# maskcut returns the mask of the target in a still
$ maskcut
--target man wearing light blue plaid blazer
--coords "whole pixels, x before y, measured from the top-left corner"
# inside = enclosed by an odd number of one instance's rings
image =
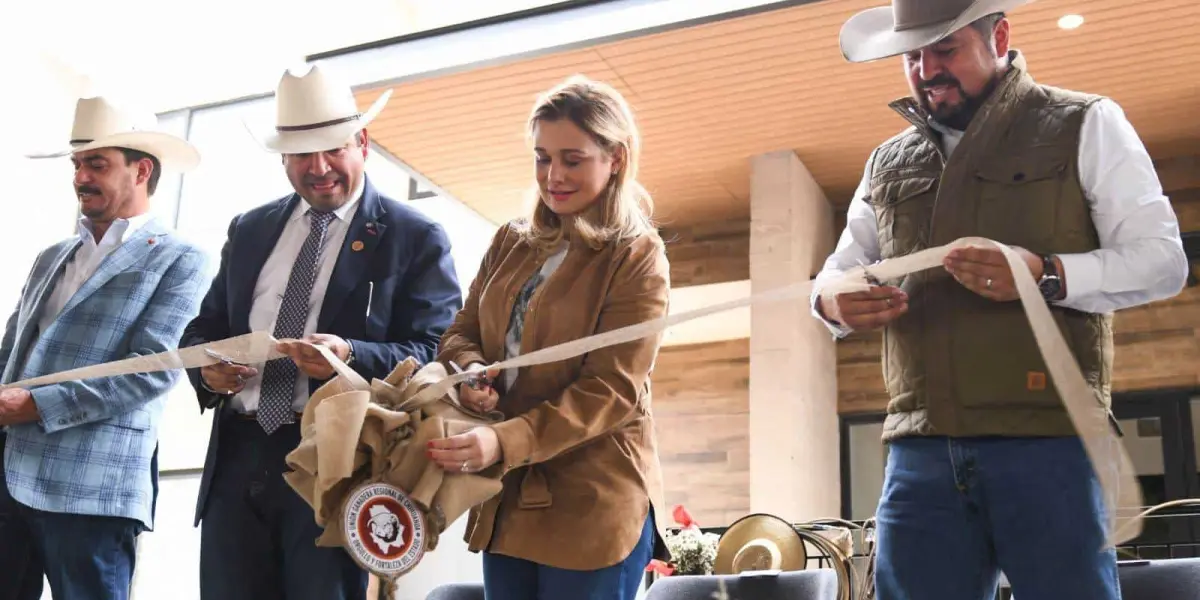
[[[184,170],[194,167],[200,157],[185,141],[159,132],[140,130],[133,118],[101,97],[78,101],[70,149],[40,157],[71,155],[81,215],[78,236],[51,246],[38,255],[0,343],[3,384],[129,357],[174,350],[185,325],[196,313],[207,286],[205,253],[184,241],[148,213],[162,167]],[[167,393],[182,375],[175,370],[0,390],[0,446],[3,450],[3,468],[0,472],[0,600],[38,600],[45,575],[54,598],[122,600],[130,596],[137,534],[152,528],[157,476],[155,464],[159,425]]]

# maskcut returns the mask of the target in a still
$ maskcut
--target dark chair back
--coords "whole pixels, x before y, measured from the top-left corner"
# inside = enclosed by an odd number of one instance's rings
[[[1180,558],[1160,560],[1132,561],[1120,563],[1118,568],[1122,600],[1148,600],[1200,598],[1200,558]]]
[[[729,600],[838,600],[838,580],[836,571],[832,569],[812,569],[808,570],[783,572],[776,574],[748,575],[673,576],[659,578],[650,587],[644,600],[711,600],[719,589],[719,582],[724,582]]]
[[[439,586],[431,591],[425,600],[484,600],[484,588],[482,584],[472,583],[454,583]]]

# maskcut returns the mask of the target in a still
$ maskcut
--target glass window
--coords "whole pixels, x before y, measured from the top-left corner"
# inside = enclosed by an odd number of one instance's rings
[[[849,467],[851,510],[850,520],[862,520],[874,517],[882,490],[887,453],[887,447],[882,442],[883,422],[854,424],[849,426]]]
[[[1167,501],[1166,479],[1161,416],[1145,416],[1147,417],[1117,419],[1124,434],[1122,440],[1133,464],[1136,477],[1142,488],[1145,506],[1153,506]],[[1164,541],[1171,537],[1167,521],[1163,519],[1145,519],[1143,533],[1138,539],[1143,542]],[[1149,548],[1141,552],[1142,558],[1167,558],[1156,554],[1163,548]]]
[[[179,196],[183,174],[176,171],[164,171],[160,178],[157,189],[151,200],[151,213],[168,225],[173,227],[177,224],[176,220],[179,202]],[[158,115],[158,130],[187,139],[188,131],[189,111],[183,110]]]
[[[204,247],[216,260],[224,243],[230,222],[238,214],[291,193],[292,189],[283,170],[280,156],[267,151],[249,134],[248,125],[258,131],[272,126],[274,122],[273,98],[263,98],[193,111],[189,139],[201,153],[201,164],[187,175],[183,183],[178,214],[178,229],[184,235]]]
[[[373,185],[386,195],[408,204],[428,217],[442,225],[451,242],[451,254],[455,263],[456,275],[465,298],[466,293],[490,244],[497,227],[465,204],[454,199],[435,194],[419,183],[390,154],[373,147],[368,158],[367,171]]]
[[[1192,433],[1193,456],[1195,461],[1192,466],[1200,471],[1200,397],[1194,397],[1190,401],[1191,435]],[[1194,480],[1191,483],[1191,489],[1193,494],[1200,497],[1200,473],[1197,473]]]
[[[183,178],[179,195],[176,228],[182,236],[202,247],[210,255],[208,278],[215,276],[229,224],[236,215],[292,192],[278,156],[263,149],[248,132],[246,122],[258,127],[271,126],[274,116],[270,99],[261,99],[194,111],[191,118],[189,138],[201,154],[200,166]],[[160,437],[160,469],[164,472],[203,468],[212,416],[211,410],[200,414],[195,393],[186,378],[182,377],[170,393],[164,413]]]

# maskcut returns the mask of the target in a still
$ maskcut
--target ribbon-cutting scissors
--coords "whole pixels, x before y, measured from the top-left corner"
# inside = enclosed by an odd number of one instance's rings
[[[237,361],[211,349],[206,348],[205,351],[206,355],[219,361],[229,366],[248,366],[248,364]]]
[[[860,258],[859,263],[863,270],[863,277],[868,284],[878,287],[883,285],[879,279],[868,270],[867,266]],[[877,262],[872,264],[872,266],[879,263]]]
[[[486,370],[482,370],[470,376],[463,382],[473,389],[479,390],[485,387],[490,387],[492,383],[492,379],[487,375]],[[455,362],[450,360],[449,365],[455,370],[456,374],[461,374],[466,371]]]

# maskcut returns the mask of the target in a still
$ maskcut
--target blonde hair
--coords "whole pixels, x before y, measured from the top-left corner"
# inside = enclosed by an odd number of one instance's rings
[[[577,75],[547,91],[536,102],[528,120],[528,134],[531,140],[538,123],[567,119],[591,137],[598,146],[611,156],[624,153],[618,171],[611,176],[600,196],[593,204],[572,219],[572,234],[595,250],[609,242],[639,237],[657,231],[651,219],[653,204],[651,196],[636,179],[640,148],[640,136],[630,108],[620,93],[608,85]],[[561,218],[548,207],[541,197],[540,189],[535,185],[534,190],[537,200],[524,232],[528,240],[539,249],[550,250],[562,243],[565,234]]]

